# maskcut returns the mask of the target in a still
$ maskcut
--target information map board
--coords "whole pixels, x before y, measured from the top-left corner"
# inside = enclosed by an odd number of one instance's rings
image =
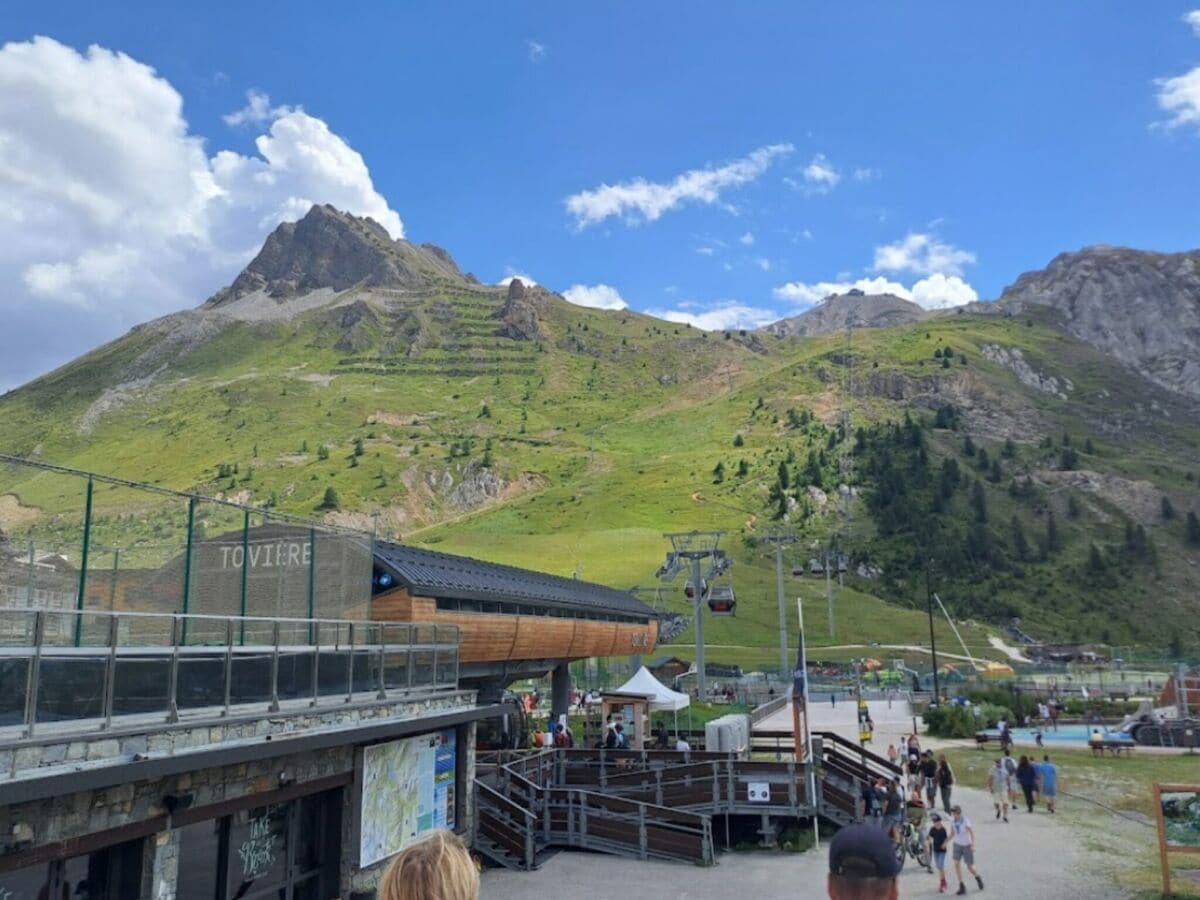
[[[1200,784],[1154,784],[1154,792],[1164,896],[1171,896],[1171,863],[1170,854],[1200,854]]]
[[[367,746],[362,752],[359,805],[359,867],[366,867],[395,854],[424,832],[434,829],[455,829],[456,740],[454,728],[435,733]]]

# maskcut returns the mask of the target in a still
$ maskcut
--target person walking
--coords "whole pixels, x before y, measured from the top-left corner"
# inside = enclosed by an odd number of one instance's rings
[[[1017,764],[1011,755],[1011,749],[1005,747],[1004,752],[1003,763],[1009,782],[1008,786],[1009,800],[1009,805],[1015,809],[1017,800],[1016,795],[1017,788],[1016,773]]]
[[[922,781],[927,800],[927,806],[931,808],[935,806],[937,787],[937,779],[938,765],[931,750],[925,750],[919,768]]]
[[[887,757],[892,765],[896,765],[898,760],[899,754],[894,743],[889,743],[887,750]]]
[[[970,874],[974,876],[980,890],[984,889],[984,882],[974,864],[975,836],[971,822],[963,815],[961,805],[952,806],[953,856],[956,877],[959,883],[958,895],[966,895],[967,891],[960,867],[965,864]]]
[[[1026,755],[1022,755],[1017,765],[1016,772],[1016,779],[1023,793],[1027,811],[1030,813],[1034,812],[1035,801],[1034,797],[1038,784],[1038,770]]]
[[[1003,818],[1004,823],[1008,823],[1009,793],[1009,779],[1002,760],[998,758],[993,767],[989,772],[987,780],[987,785],[995,807],[997,820]]]
[[[951,767],[944,753],[939,755],[937,770],[937,780],[942,803],[945,813],[949,816],[951,809],[950,800],[955,780]]]
[[[1043,755],[1043,761],[1038,768],[1041,782],[1041,795],[1045,798],[1048,810],[1051,814],[1055,813],[1056,800],[1058,783],[1058,767],[1052,763],[1048,755]]]
[[[906,798],[900,777],[896,776],[887,788],[884,811],[884,826],[890,838],[897,843],[900,839],[905,816],[906,804]]]
[[[933,865],[939,875],[939,893],[944,893],[948,887],[945,870],[946,846],[950,836],[940,816],[936,811],[930,814],[931,825],[926,837],[926,842],[932,859]]]

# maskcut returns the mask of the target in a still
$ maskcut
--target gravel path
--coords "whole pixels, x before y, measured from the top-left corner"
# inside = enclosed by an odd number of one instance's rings
[[[596,854],[564,852],[547,861],[539,871],[530,873],[490,870],[483,875],[483,900],[523,900],[548,894],[564,900],[618,896],[625,900],[801,900],[825,897],[826,847],[803,854],[768,853],[724,853],[712,869],[660,862],[639,862]],[[1129,896],[1104,875],[1104,859],[1087,848],[1079,836],[1059,820],[1043,812],[1010,814],[1010,824],[995,821],[989,797],[980,790],[961,788],[954,795],[976,827],[978,868],[986,882],[982,896],[1037,899],[1047,898],[1115,900]],[[910,859],[900,880],[901,898],[939,897],[936,876],[917,869]],[[948,873],[954,890],[952,863],[948,862]],[[979,893],[971,882],[970,893]]]

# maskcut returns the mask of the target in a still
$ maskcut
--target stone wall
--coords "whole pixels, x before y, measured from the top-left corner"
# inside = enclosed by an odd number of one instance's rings
[[[223,767],[201,769],[167,777],[0,807],[0,845],[17,833],[29,837],[20,849],[32,849],[154,819],[165,815],[164,796],[191,795],[190,807],[201,807],[349,773],[354,771],[357,744],[348,743],[330,748]],[[341,728],[348,730],[388,719],[410,720],[475,705],[470,691],[403,701],[389,701],[372,708],[315,712],[310,715],[206,727],[203,732],[183,727],[167,734],[140,735],[147,753],[174,753],[221,743],[262,739],[269,735]],[[173,900],[178,866],[178,832],[167,830],[146,839],[146,862],[143,874],[143,898]],[[142,746],[135,736],[49,745],[55,752],[38,760],[48,774],[106,758],[117,764],[132,746]],[[342,890],[373,888],[383,864],[360,872],[353,867],[358,848],[343,840]],[[467,770],[460,774],[465,815],[457,825],[460,831],[472,827],[473,813],[470,787],[474,774],[474,723],[468,726]],[[342,827],[352,836],[357,801],[348,785]],[[33,757],[34,746],[11,751]]]

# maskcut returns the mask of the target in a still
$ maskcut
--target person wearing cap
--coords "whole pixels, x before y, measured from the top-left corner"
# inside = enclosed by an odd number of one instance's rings
[[[963,815],[961,806],[957,805],[952,806],[953,856],[956,876],[959,882],[959,888],[957,894],[962,895],[967,893],[960,866],[965,863],[970,874],[974,876],[981,891],[984,887],[984,883],[974,865],[974,854],[975,836],[970,820]]]
[[[827,890],[830,900],[898,900],[898,877],[902,862],[896,858],[894,845],[882,830],[868,825],[851,825],[839,830],[830,844]]]
[[[930,814],[931,825],[926,836],[926,842],[939,877],[939,893],[945,893],[948,885],[945,873],[946,843],[950,837],[939,813],[934,812]]]

